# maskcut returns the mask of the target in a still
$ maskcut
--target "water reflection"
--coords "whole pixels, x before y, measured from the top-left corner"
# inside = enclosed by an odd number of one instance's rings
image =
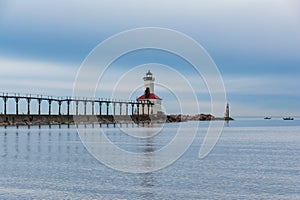
[[[25,158],[28,160],[30,159],[31,155],[30,156],[31,150],[31,145],[30,138],[31,140],[30,133],[31,132],[27,132],[26,147],[26,151],[27,149],[26,153],[27,153]]]
[[[35,127],[33,126],[29,128],[25,126],[1,128],[3,131],[0,130],[0,154],[2,158],[1,162],[6,162],[6,160],[10,160],[12,158],[16,160],[37,161],[54,161],[52,160],[67,162],[76,162],[80,160],[84,162],[90,161],[91,162],[95,160],[87,153],[85,148],[82,144],[77,134],[76,129],[69,128],[68,130],[67,125],[65,127],[61,126],[56,128],[52,125],[51,130],[48,126],[39,128],[38,126]]]
[[[31,126],[29,130],[27,126],[0,128],[0,155],[2,156],[0,162],[4,168],[9,167],[10,163],[21,163],[26,166],[32,166],[36,165],[35,170],[41,170],[40,166],[46,165],[55,167],[58,166],[74,166],[74,168],[83,164],[88,165],[99,163],[96,159],[89,154],[82,143],[74,126],[67,128],[67,125],[61,125],[61,127],[52,125],[52,127],[42,125],[40,128],[37,126]],[[150,153],[156,151],[160,146],[156,138],[148,137],[135,139],[121,132],[119,128],[114,128],[112,123],[108,128],[104,127],[106,129],[108,137],[117,142],[120,147],[138,153],[145,152],[136,158],[138,162],[131,164],[143,169],[154,166],[158,161],[156,156],[151,155]],[[157,186],[155,174],[152,173],[138,174],[139,180],[137,183],[140,187],[145,188],[145,191],[140,194],[140,199],[151,199],[155,195],[151,189]],[[98,131],[99,129],[87,126],[84,136],[90,141],[97,142],[93,147],[95,151],[101,151],[107,147],[101,146],[102,138]],[[115,155],[125,165],[131,161],[123,157],[123,158],[119,155]],[[141,130],[145,130],[145,136],[153,134],[150,130],[149,127],[142,127]],[[123,125],[123,128],[128,128],[128,125]],[[147,133],[146,129],[149,129],[150,133]],[[85,128],[83,124],[81,128]]]
[[[153,173],[144,173],[146,174],[141,174],[142,176],[142,184],[141,184],[144,189],[142,190],[144,191],[141,195],[141,199],[155,199],[155,194],[154,190],[151,189],[155,187],[155,178]]]
[[[147,172],[159,165],[162,159],[157,153],[157,150],[164,146],[162,137],[172,137],[173,133],[161,136],[156,132],[160,130],[160,124],[155,127],[148,124],[145,126],[137,126],[133,128],[123,125],[123,127],[113,128],[116,125],[111,124],[112,127],[99,129],[85,128],[80,125],[79,128],[79,134],[81,139],[88,150],[92,155],[104,164],[114,169],[122,171],[137,173]],[[169,142],[169,140],[165,143]]]
[[[145,173],[143,174],[142,175],[142,184],[141,184],[143,187],[150,188],[155,186],[155,178],[153,173]]]
[[[19,149],[19,139],[18,132],[16,132],[15,145],[16,152],[17,152],[14,157],[17,158],[18,157]]]
[[[8,153],[7,142],[7,132],[6,131],[5,130],[4,135],[3,144],[4,142],[3,147],[3,152],[5,153],[3,153],[2,157],[6,157]]]
[[[154,199],[155,195],[151,189],[154,187],[155,187],[155,177],[153,173],[151,172],[152,173],[147,173],[141,174],[142,179],[141,186],[146,189],[146,192],[143,193],[141,197],[143,199]],[[154,140],[151,136],[151,138],[146,138],[146,141],[144,149],[144,153],[145,159],[142,160],[146,161],[144,163],[144,167],[146,168],[151,167],[155,164],[156,160],[151,154],[147,154],[153,152],[156,150],[156,149],[154,145]],[[148,133],[151,134],[153,133]]]

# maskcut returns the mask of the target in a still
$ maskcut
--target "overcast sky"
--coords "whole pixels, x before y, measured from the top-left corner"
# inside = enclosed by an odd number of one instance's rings
[[[67,96],[72,94],[73,83],[78,69],[88,54],[101,42],[115,34],[130,29],[145,27],[159,27],[172,29],[184,33],[199,43],[208,53],[216,64],[223,78],[228,100],[231,106],[232,115],[239,116],[291,115],[300,116],[300,6],[299,0],[198,0],[190,1],[168,0],[163,1],[147,0],[56,1],[29,1],[0,0],[0,92],[13,92],[47,94],[57,96]],[[139,65],[143,66],[136,71],[140,73],[125,79],[122,87],[117,87],[117,98],[134,98],[143,92],[142,86],[144,73],[147,68],[151,69],[158,83],[166,81],[170,84],[179,85],[172,78],[163,76],[163,69],[157,65],[149,66],[142,65],[149,63],[159,63],[173,67],[184,66],[184,62],[164,53],[145,51],[129,57],[118,62],[114,70],[124,66],[128,71]],[[192,73],[188,73],[184,76],[198,88],[196,92],[199,101],[200,109],[204,112],[209,112],[209,95],[204,84]],[[164,101],[164,105],[168,113],[178,113],[177,105],[174,101],[174,97],[165,87],[157,85],[157,93]],[[115,85],[120,80],[113,73],[108,75],[114,78],[106,78],[106,84],[102,85],[101,97],[111,97],[109,85]],[[184,94],[184,89],[176,86],[176,93]],[[184,102],[189,105],[189,98]],[[188,112],[193,114],[193,107]]]

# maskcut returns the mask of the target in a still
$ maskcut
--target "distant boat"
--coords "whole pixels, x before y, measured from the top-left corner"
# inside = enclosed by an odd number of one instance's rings
[[[294,118],[290,117],[284,117],[283,120],[294,120]]]
[[[263,119],[271,119],[271,117],[266,117]]]

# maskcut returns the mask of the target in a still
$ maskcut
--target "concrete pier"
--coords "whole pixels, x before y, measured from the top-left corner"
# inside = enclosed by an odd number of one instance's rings
[[[32,125],[54,125],[71,124],[75,124],[74,120],[78,124],[97,124],[128,123],[138,123],[151,122],[150,117],[146,115],[142,116],[132,115],[134,116],[119,115],[115,116],[111,115],[82,115],[75,116],[69,115],[32,115],[14,115],[8,114],[10,115],[0,115],[0,126],[12,126],[27,125],[25,126]]]

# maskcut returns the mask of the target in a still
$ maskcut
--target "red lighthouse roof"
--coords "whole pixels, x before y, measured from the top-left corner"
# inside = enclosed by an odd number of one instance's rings
[[[145,98],[145,94],[144,94],[137,98],[137,100],[141,100],[152,99],[157,99],[161,100],[161,98],[160,98],[156,95],[154,93],[150,93],[149,98]]]

